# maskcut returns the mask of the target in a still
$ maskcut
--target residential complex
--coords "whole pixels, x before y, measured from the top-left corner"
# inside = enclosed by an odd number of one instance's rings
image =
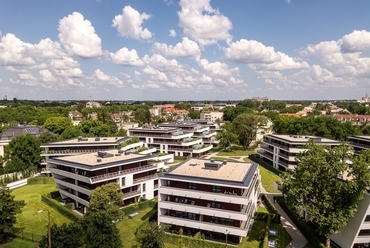
[[[147,199],[153,199],[157,194],[158,182],[157,175],[158,163],[150,162],[152,155],[136,154],[121,150],[110,150],[72,156],[59,157],[47,160],[47,165],[51,172],[63,200],[75,202],[77,209],[84,213],[89,203],[89,196],[92,190],[104,184],[113,182],[119,184],[124,196],[124,206],[135,202],[135,198],[145,197]]]
[[[312,140],[316,142],[317,144],[328,145],[332,147],[340,145],[339,141],[318,137],[314,136],[300,135],[280,135],[268,134],[264,136],[260,149],[256,151],[262,159],[266,161],[271,163],[274,168],[281,170],[294,169],[297,164],[296,155],[301,152],[304,151],[303,147],[308,141]]]
[[[49,143],[41,145],[42,150],[41,154],[42,158],[41,166],[42,165],[46,167],[42,169],[42,173],[50,173],[50,170],[48,169],[46,160],[52,158],[61,157],[91,153],[99,151],[104,151],[117,148],[120,144],[130,139],[130,137],[105,137],[89,138],[80,137],[64,141],[56,142]]]
[[[341,122],[350,122],[355,125],[367,125],[370,121],[370,115],[366,115],[350,114],[334,114],[333,117],[334,118]]]
[[[172,232],[177,232],[181,227],[185,234],[194,234],[200,231],[208,238],[216,239],[228,242],[239,243],[242,237],[246,237],[252,223],[252,219],[257,207],[257,201],[260,191],[260,177],[258,165],[238,162],[218,162],[192,158],[159,175],[158,218],[158,223],[170,224]]]
[[[370,148],[370,136],[350,136],[352,137],[348,137],[348,141],[350,145],[354,148],[355,154],[356,155],[360,155],[361,152]]]
[[[217,121],[222,122],[223,120],[223,112],[211,111],[204,111],[206,112],[201,112],[200,114],[200,118],[208,121],[215,122]]]
[[[184,131],[180,128],[172,127],[167,127],[147,126],[148,125],[138,128],[130,128],[128,131],[128,136],[135,136],[139,137],[140,141],[143,141],[145,146],[151,148],[156,148],[159,152],[164,153],[170,153],[176,156],[188,156],[199,157],[207,153],[214,146],[211,144],[205,144],[201,138],[197,138],[193,137],[194,132],[188,132]]]

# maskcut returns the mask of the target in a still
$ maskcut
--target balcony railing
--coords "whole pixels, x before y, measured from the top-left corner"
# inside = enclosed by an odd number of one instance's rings
[[[362,148],[370,148],[370,145],[368,144],[359,143],[359,142],[350,141],[350,145],[355,146]]]
[[[133,182],[134,184],[140,182],[145,181],[156,178],[159,176],[156,174],[152,174],[154,175],[150,175],[143,177],[138,178],[133,180]]]
[[[41,155],[51,155],[56,154],[54,155],[65,154],[67,155],[72,154],[91,153],[92,153],[100,151],[108,151],[108,149],[90,149],[88,150],[55,150],[43,151],[42,150]]]
[[[157,167],[156,163],[155,165],[151,165],[143,166],[125,170],[114,172],[96,176],[90,178],[92,182],[101,181],[99,180],[104,180],[116,177],[123,175],[129,174],[142,171],[149,169],[156,169]]]
[[[127,199],[132,197],[138,194],[141,194],[141,190],[139,189],[129,192],[125,193],[123,193],[123,199]]]

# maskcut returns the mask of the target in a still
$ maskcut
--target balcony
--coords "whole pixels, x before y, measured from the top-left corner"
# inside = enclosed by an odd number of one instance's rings
[[[56,156],[71,155],[75,155],[88,153],[92,153],[100,151],[108,151],[108,149],[99,149],[81,150],[72,150],[66,149],[68,150],[55,150],[43,151],[41,152],[41,156],[55,155]]]
[[[54,180],[56,183],[64,186],[75,190],[81,193],[88,195],[90,195],[92,189],[89,188],[85,186],[84,187],[80,185],[76,185],[73,180],[67,178],[65,179],[58,179],[54,178]]]
[[[351,146],[355,146],[363,149],[367,149],[370,148],[370,145],[368,144],[364,144],[359,142],[351,141],[349,142]]]
[[[143,166],[125,170],[109,173],[92,177],[90,179],[92,183],[96,183],[95,182],[109,179],[117,177],[124,175],[130,174],[147,170],[153,169],[157,169],[157,165],[155,164],[150,164],[152,165]]]
[[[154,175],[150,175],[143,177],[138,178],[133,180],[134,185],[135,184],[140,182],[149,180],[158,178],[158,175],[156,174],[152,174]]]
[[[123,199],[125,199],[123,200],[128,199],[141,194],[141,190],[139,189],[135,190],[134,190],[130,192],[124,193],[123,194]]]
[[[70,193],[67,191],[59,188],[59,192],[64,195],[82,204],[86,206],[89,206],[89,202],[71,193]]]
[[[76,179],[83,182],[87,183],[91,183],[91,181],[89,177],[81,175],[77,173],[55,168],[50,168],[51,173],[54,174],[59,175],[70,178]]]
[[[267,158],[268,160],[269,158],[272,162],[273,159],[273,156],[265,152],[264,150],[260,149],[258,151],[257,149],[257,154],[258,154]]]

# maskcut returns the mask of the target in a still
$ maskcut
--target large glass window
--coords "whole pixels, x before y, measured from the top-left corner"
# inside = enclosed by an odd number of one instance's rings
[[[370,220],[370,215],[367,215],[365,219],[365,222],[369,222]]]
[[[188,186],[189,189],[196,190],[196,184],[194,183],[189,183]]]
[[[213,185],[212,188],[212,192],[216,193],[220,193],[221,191],[221,187],[219,186]]]
[[[360,230],[359,235],[360,236],[370,236],[370,229],[362,229],[364,230]]]

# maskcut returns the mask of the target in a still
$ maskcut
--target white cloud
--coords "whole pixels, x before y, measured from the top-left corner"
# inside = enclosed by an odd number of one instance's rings
[[[1,37],[0,44],[0,63],[5,66],[27,66],[34,65],[35,63],[34,59],[29,56],[25,56],[25,54],[24,53],[26,49],[32,49],[33,45],[22,41],[13,34],[8,33],[7,35]]]
[[[109,58],[114,64],[132,66],[142,66],[143,64],[142,60],[139,57],[136,50],[132,48],[131,52],[128,48],[124,47],[123,47],[115,53],[109,53],[108,56]]]
[[[41,70],[40,72],[39,70],[40,77],[41,75],[41,80],[47,82],[56,82],[56,79],[49,70]]]
[[[216,81],[219,85],[223,85],[227,82],[229,84],[240,84],[244,82],[244,81],[240,79],[240,72],[238,67],[230,68],[227,64],[219,62],[218,61],[210,63],[207,59],[201,59],[199,62],[199,66],[205,71],[206,75],[207,75],[213,78],[213,80],[218,80]]]
[[[170,45],[166,45],[165,43],[154,43],[152,47],[152,52],[160,54],[164,56],[183,57],[188,57],[199,58],[201,54],[201,52],[199,47],[197,43],[193,41],[188,39],[187,37],[184,37],[182,41],[178,43],[174,46]]]
[[[222,40],[231,40],[232,37],[229,32],[232,28],[232,24],[230,20],[217,10],[212,8],[210,4],[210,0],[181,0],[180,3],[181,9],[178,13],[179,19],[179,26],[182,27],[185,35],[192,38],[196,41],[203,46],[217,43],[217,41]]]
[[[152,80],[159,81],[168,81],[168,79],[165,73],[155,69],[149,65],[142,70],[145,74],[150,76]]]
[[[370,50],[370,33],[365,30],[354,30],[353,32],[342,37],[342,39],[340,43],[342,51],[347,53],[362,52],[368,50]]]
[[[99,36],[95,33],[95,30],[90,21],[84,19],[83,15],[77,12],[73,12],[73,13],[61,19],[59,22],[58,30],[59,32],[58,38],[69,54],[78,56],[84,58],[91,58],[100,56],[102,54],[101,45],[101,40]]]
[[[285,2],[289,5],[291,2],[291,0],[285,0]]]
[[[170,29],[172,30],[169,30],[169,36],[172,37],[176,37],[176,35],[177,35],[175,30],[174,29]]]
[[[95,70],[94,75],[93,75],[95,79],[98,83],[101,83],[113,85],[117,87],[124,87],[124,83],[116,77],[112,77],[107,75],[102,71],[100,69],[96,69],[98,70]]]
[[[142,25],[144,21],[150,19],[151,16],[145,13],[140,14],[139,12],[130,6],[125,6],[122,11],[122,15],[116,15],[113,21],[113,27],[116,27],[121,37],[128,37],[136,39],[143,39],[143,40],[152,38],[152,33],[146,28],[143,29]]]

